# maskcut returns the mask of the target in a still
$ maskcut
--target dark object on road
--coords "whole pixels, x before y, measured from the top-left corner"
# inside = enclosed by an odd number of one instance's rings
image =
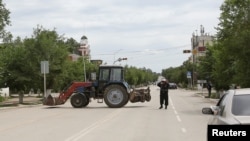
[[[175,83],[169,83],[169,89],[177,89],[177,84]]]

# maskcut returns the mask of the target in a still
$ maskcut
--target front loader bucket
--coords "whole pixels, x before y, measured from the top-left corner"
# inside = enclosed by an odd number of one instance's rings
[[[52,95],[48,95],[47,98],[45,96],[43,100],[43,105],[46,105],[51,106],[56,105],[55,99],[56,98],[52,97]]]
[[[57,105],[61,105],[65,103],[65,101],[63,101],[58,97],[54,97],[50,94],[46,97],[44,97],[43,101],[43,105],[53,106]]]

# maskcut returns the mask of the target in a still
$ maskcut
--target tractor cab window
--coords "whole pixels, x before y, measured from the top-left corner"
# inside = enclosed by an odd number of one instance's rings
[[[99,80],[104,80],[108,81],[109,79],[109,69],[101,69],[100,72]]]
[[[114,68],[112,69],[111,70],[111,81],[121,81],[122,79],[122,69],[120,68]]]

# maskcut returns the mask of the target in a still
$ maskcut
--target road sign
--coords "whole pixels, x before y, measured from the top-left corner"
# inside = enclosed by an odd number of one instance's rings
[[[207,83],[207,81],[205,80],[197,80],[197,83]]]
[[[195,49],[193,49],[192,52],[193,55],[196,55],[197,54],[197,50]]]
[[[41,73],[44,74],[44,97],[47,97],[46,90],[46,74],[49,73],[49,62],[47,61],[41,61]]]
[[[46,74],[49,73],[49,65],[48,61],[41,61],[41,72],[42,74]]]
[[[187,78],[191,78],[191,72],[189,70],[187,73]]]
[[[200,46],[199,48],[198,46],[198,51],[201,52],[205,51],[206,49],[206,47],[204,46]]]

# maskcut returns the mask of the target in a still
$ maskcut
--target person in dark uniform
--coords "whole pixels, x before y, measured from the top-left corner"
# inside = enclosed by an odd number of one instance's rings
[[[208,98],[212,97],[211,96],[211,92],[212,86],[211,81],[208,81],[207,85],[208,93]]]
[[[158,109],[162,109],[163,107],[163,103],[165,105],[165,109],[167,109],[168,103],[168,95],[169,83],[168,82],[165,78],[160,81],[162,82],[160,82],[156,85],[160,87],[160,108]]]

